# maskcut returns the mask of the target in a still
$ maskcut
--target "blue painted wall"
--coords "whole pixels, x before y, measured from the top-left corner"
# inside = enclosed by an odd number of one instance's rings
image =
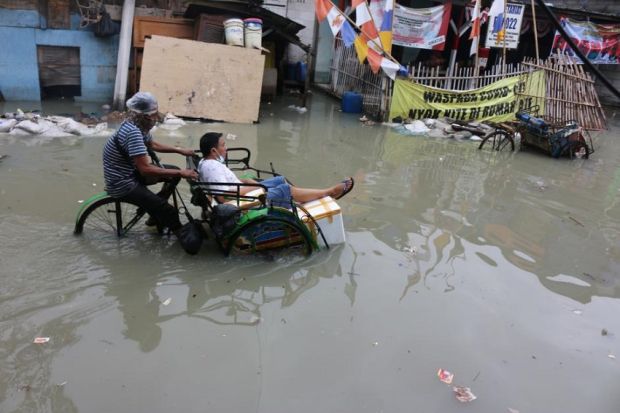
[[[47,22],[35,11],[31,11],[0,9],[0,91],[7,101],[15,100],[40,101],[40,91],[37,56],[37,45],[75,47],[80,47],[81,83],[82,96],[75,99],[81,101],[93,101],[100,102],[112,100],[115,80],[119,36],[104,38],[96,38],[90,29],[79,29],[79,15],[71,16],[71,30],[45,29]]]

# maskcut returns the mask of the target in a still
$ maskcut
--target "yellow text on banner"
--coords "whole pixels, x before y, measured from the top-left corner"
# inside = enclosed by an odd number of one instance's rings
[[[455,91],[435,88],[404,80],[397,79],[394,84],[394,88],[389,117],[390,121],[397,117],[413,119],[418,119],[448,117],[456,120],[467,121],[487,121],[500,122],[514,120],[516,112],[521,109],[526,109],[535,104],[540,104],[544,99],[544,71],[537,71],[529,74],[510,77],[503,79],[481,88],[464,91]],[[540,107],[539,113],[544,113],[544,108]]]

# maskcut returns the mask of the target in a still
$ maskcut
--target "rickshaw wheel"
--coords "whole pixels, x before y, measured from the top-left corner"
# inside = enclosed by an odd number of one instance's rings
[[[84,232],[95,237],[100,236],[104,236],[113,234],[119,237],[123,236],[141,220],[146,214],[135,204],[110,197],[105,197],[95,202],[84,210],[77,221],[74,230],[74,234],[81,234]]]
[[[496,151],[514,151],[515,147],[514,140],[511,134],[505,131],[499,130],[492,134],[482,140],[478,149],[488,149]]]
[[[568,146],[563,153],[569,155],[571,159],[588,159],[590,154],[589,149],[586,143],[580,140],[576,141],[571,141]]]
[[[276,251],[285,255],[292,254],[300,254],[306,256],[310,255],[313,249],[313,245],[309,231],[304,227],[302,223],[293,222],[284,218],[266,215],[255,219],[251,221],[234,231],[228,238],[225,250],[226,255],[246,255],[255,253]]]

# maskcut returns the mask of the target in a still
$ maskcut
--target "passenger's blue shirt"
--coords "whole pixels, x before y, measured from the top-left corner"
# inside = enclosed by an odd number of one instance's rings
[[[104,147],[103,154],[103,166],[104,172],[105,188],[109,195],[116,197],[121,197],[125,195],[135,188],[139,183],[136,175],[137,171],[132,159],[133,157],[147,154],[147,149],[146,145],[150,142],[152,138],[150,134],[144,135],[139,128],[129,121],[124,121],[117,132],[109,138]],[[119,145],[122,150],[127,156],[119,152]],[[115,136],[118,141],[118,146],[114,143]]]

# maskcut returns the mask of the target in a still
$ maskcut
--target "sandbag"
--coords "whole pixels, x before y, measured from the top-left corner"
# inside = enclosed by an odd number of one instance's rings
[[[200,222],[196,221],[192,221],[185,224],[181,227],[178,239],[181,246],[188,254],[193,255],[197,254],[199,251],[203,241],[203,231]]]
[[[7,119],[5,120],[0,120],[0,132],[8,132],[16,125],[18,121],[15,119]]]

